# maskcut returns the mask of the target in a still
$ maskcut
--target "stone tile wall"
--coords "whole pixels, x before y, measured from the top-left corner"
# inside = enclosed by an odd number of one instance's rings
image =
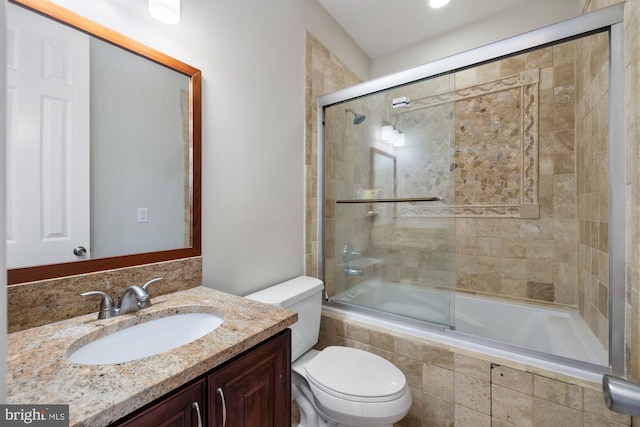
[[[638,162],[640,154],[640,0],[626,0],[624,8],[624,63],[625,71],[624,106],[626,166],[627,227],[626,254],[626,308],[625,346],[626,377],[640,383],[640,218],[640,166]],[[619,0],[586,0],[584,8],[585,13],[619,3]],[[634,425],[640,425],[640,420],[634,418]],[[588,290],[585,286],[585,301]]]
[[[414,337],[407,336],[369,325],[356,322],[337,315],[324,313],[322,317],[320,339],[316,348],[321,349],[331,345],[342,345],[365,350],[381,356],[398,366],[405,374],[413,396],[413,404],[409,414],[396,426],[411,427],[510,427],[605,426],[614,427],[631,425],[631,418],[609,411],[604,404],[600,385],[473,352]]]
[[[624,25],[625,47],[624,51],[625,71],[625,141],[627,186],[626,190],[627,200],[626,215],[627,213],[626,270],[627,289],[626,296],[626,375],[636,382],[640,382],[640,198],[640,166],[638,162],[640,154],[640,14],[640,0],[628,0],[625,4],[625,18]],[[607,5],[614,1],[588,0],[584,9],[590,10]],[[639,420],[634,419],[635,425],[640,425]]]
[[[476,86],[530,70],[539,70],[538,111],[538,183],[539,218],[493,218],[491,213],[455,219],[455,244],[456,288],[505,297],[511,297],[550,302],[571,306],[576,305],[576,257],[575,242],[577,231],[575,220],[575,186],[573,144],[573,60],[575,52],[575,41],[530,52],[463,71],[454,75],[454,89],[459,90]],[[467,184],[461,180],[456,180],[456,204],[463,203],[457,199]],[[465,124],[464,120],[454,117],[455,132]],[[502,114],[496,103],[493,113],[501,120]],[[469,172],[481,173],[480,169]],[[483,180],[488,178],[481,174]]]
[[[319,278],[319,268],[318,231],[318,194],[317,190],[318,180],[318,156],[317,97],[361,82],[363,80],[350,70],[330,51],[311,34],[307,32],[305,42],[305,142],[305,274]],[[333,235],[334,217],[333,204],[327,204],[327,210],[326,215],[328,219],[325,225],[328,237]],[[326,243],[326,248],[332,252],[327,255],[326,263],[333,263],[334,256],[333,252],[334,242],[332,237]]]
[[[576,153],[579,237],[578,246],[578,306],[581,315],[605,347],[608,348],[609,268],[609,195],[608,110],[609,106],[608,97],[609,62],[608,57],[608,37],[605,32],[577,41],[576,70]]]

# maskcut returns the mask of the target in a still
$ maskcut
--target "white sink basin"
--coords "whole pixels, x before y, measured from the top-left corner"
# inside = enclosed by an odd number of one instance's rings
[[[105,336],[80,348],[68,356],[68,360],[81,364],[93,365],[114,364],[130,361],[154,355],[179,347],[200,338],[219,327],[223,322],[222,318],[213,314],[205,313],[185,313],[157,319],[133,326]]]

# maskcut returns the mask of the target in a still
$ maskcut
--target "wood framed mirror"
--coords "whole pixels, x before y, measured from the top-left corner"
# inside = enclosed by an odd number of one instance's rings
[[[7,262],[9,285],[197,256],[201,255],[201,72],[197,69],[46,0],[9,0],[7,41],[8,99]],[[30,38],[13,31],[21,26],[43,27],[53,24],[87,37],[87,56],[78,69],[72,68],[75,84],[83,74],[78,71],[96,62],[99,66],[90,69],[91,79],[101,76],[112,79],[120,73],[129,77],[121,84],[112,80],[104,86],[86,78],[86,88],[75,92],[89,94],[89,100],[69,102],[58,95],[39,98],[52,100],[48,105],[39,105],[40,117],[23,111],[13,83],[14,64],[48,71],[58,83],[71,75],[67,70],[68,60],[83,55],[70,55],[65,44],[37,42],[44,47],[41,56],[51,59],[51,65],[34,66],[30,61],[16,59],[19,53],[31,49],[18,43]],[[56,260],[31,247],[23,252],[21,263],[13,251],[29,231],[34,233],[36,240],[66,244],[65,249],[49,251],[68,254],[73,251],[72,260]],[[40,151],[22,157],[35,159],[38,169],[16,162],[23,147],[15,144],[24,141],[24,131],[35,128]],[[71,182],[83,182],[87,202],[79,208],[70,203],[79,199],[68,189]],[[77,162],[73,156],[77,150],[67,144],[71,140],[83,142],[88,161]],[[12,13],[40,19],[42,24],[11,24]],[[170,105],[172,120],[166,120],[162,110],[139,111],[144,106]],[[110,110],[96,100],[110,98],[119,99]],[[77,135],[71,119],[86,117],[79,121],[85,128]],[[89,237],[78,238],[78,223],[89,229]],[[22,225],[25,210],[39,215]],[[167,76],[165,80],[148,82],[154,73]],[[31,193],[38,193],[38,200],[21,201]],[[165,90],[167,80],[177,80],[177,85]],[[32,180],[39,188],[19,187]],[[137,79],[131,72],[139,67],[143,76]],[[71,170],[70,165],[84,165],[79,172]],[[172,135],[171,141],[164,145],[164,135]],[[162,127],[166,122],[172,122],[170,131]],[[165,92],[170,92],[171,104],[166,101]],[[44,158],[56,160],[52,165],[44,162]],[[77,213],[84,214],[83,219],[74,219]],[[27,124],[18,121],[27,117]],[[126,57],[126,66],[120,63]]]

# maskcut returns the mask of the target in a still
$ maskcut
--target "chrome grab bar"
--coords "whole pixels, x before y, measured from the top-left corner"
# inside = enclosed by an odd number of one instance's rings
[[[427,202],[440,201],[444,200],[440,197],[425,197],[421,198],[404,198],[382,199],[358,199],[336,200],[336,204],[357,203],[393,203],[416,202]]]
[[[640,385],[631,382],[621,378],[609,375],[604,375],[602,383],[604,400],[608,408],[613,411],[633,416],[640,416]]]

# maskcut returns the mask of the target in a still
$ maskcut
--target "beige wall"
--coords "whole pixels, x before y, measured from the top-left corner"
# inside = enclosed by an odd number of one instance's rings
[[[244,295],[301,274],[304,269],[304,139],[305,135],[304,86],[304,32],[308,29],[318,36],[353,70],[364,78],[369,76],[370,60],[351,38],[316,0],[288,0],[269,2],[262,0],[225,1],[191,0],[182,2],[181,21],[178,25],[164,25],[149,15],[145,1],[79,0],[53,0],[58,4],[197,68],[202,71],[202,138],[203,142],[202,203],[202,254],[203,282],[207,286],[239,295]]]

